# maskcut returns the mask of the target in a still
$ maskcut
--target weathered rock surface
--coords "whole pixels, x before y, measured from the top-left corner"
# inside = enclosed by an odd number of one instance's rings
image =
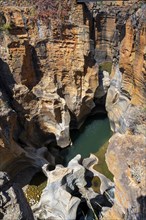
[[[145,24],[146,16],[145,18],[146,12],[146,4],[139,2],[123,14],[122,12],[117,15],[117,33],[118,39],[117,37],[118,44],[116,48],[118,55],[115,59],[112,71],[110,87],[108,91],[106,105],[106,110],[107,108],[109,118],[111,122],[111,126],[113,131],[120,131],[121,127],[121,123],[125,123],[124,120],[125,116],[129,111],[126,110],[134,105],[135,106],[144,106],[141,108],[144,108],[146,100],[146,80],[145,76],[146,70],[146,60],[145,55],[146,51],[146,45],[145,41],[146,35],[145,30],[146,22]]]
[[[126,1],[122,6],[122,1],[107,1],[100,5],[93,3],[86,6],[78,5],[72,0],[71,9],[69,13],[69,23],[58,31],[56,20],[50,18],[46,24],[40,20],[36,22],[32,19],[33,9],[26,7],[1,7],[0,16],[0,138],[0,153],[1,169],[9,172],[13,176],[33,166],[39,170],[45,164],[55,164],[58,153],[53,147],[47,148],[51,144],[64,147],[70,144],[69,129],[79,127],[97,103],[104,103],[107,90],[106,107],[110,121],[112,130],[119,133],[113,136],[107,154],[107,161],[109,168],[113,174],[116,187],[114,205],[110,211],[106,206],[100,211],[106,219],[145,219],[144,167],[146,118],[145,110],[146,92],[146,63],[145,26],[146,4],[142,1]],[[65,216],[75,216],[80,199],[76,197],[72,200],[74,195],[70,194],[75,188],[73,181],[79,186],[81,178],[74,180],[74,175],[69,173],[71,175],[67,178],[69,193],[62,183],[63,174],[59,176],[55,183],[53,180],[47,189],[52,196],[60,195],[62,187],[68,199],[70,207],[62,213],[62,205],[64,201],[60,200],[61,218]],[[56,218],[58,210],[51,206],[51,202],[42,193],[42,200],[35,214],[43,219],[52,216]],[[101,174],[95,173],[104,183],[100,185],[102,194],[110,186],[110,182]],[[15,204],[10,205],[11,210],[16,204],[16,216],[20,217],[21,211],[14,194]],[[48,214],[45,209],[46,201],[48,202],[53,211]],[[90,167],[93,173],[92,161],[90,166],[90,160],[86,160],[83,166]],[[71,161],[70,168],[57,167],[56,170],[73,170]],[[15,219],[8,206],[5,213]],[[107,62],[111,65],[113,61],[112,72],[107,66]],[[84,168],[80,166],[83,182]],[[92,204],[97,211],[96,199]],[[46,175],[54,175],[55,170]],[[101,196],[98,202],[103,205]],[[56,186],[60,186],[57,192]],[[75,203],[75,209],[71,208]],[[103,67],[100,73],[100,66]],[[55,186],[55,195],[53,190]]]
[[[110,143],[106,154],[106,158],[108,166],[110,170],[114,175],[115,189],[115,195],[114,206],[105,214],[104,219],[116,219],[137,220],[139,219],[144,220],[146,217],[146,211],[145,207],[146,203],[146,196],[145,198],[146,192],[146,178],[145,180],[146,174],[146,138],[143,134],[136,135],[124,134],[120,134],[116,133],[110,140]]]
[[[90,219],[93,215],[93,219],[95,212],[99,217],[102,210],[102,207],[106,207],[107,209],[113,205],[109,201],[104,194],[106,190],[110,190],[115,185],[103,175],[95,171],[92,167],[99,161],[94,155],[90,155],[90,158],[86,158],[82,162],[81,155],[78,155],[69,162],[67,168],[60,165],[57,165],[55,169],[51,171],[47,171],[47,165],[43,165],[43,171],[48,178],[46,187],[43,191],[41,198],[38,204],[34,205],[32,208],[34,215],[35,219],[43,219],[41,220],[50,219],[63,219],[61,220],[68,219],[74,219],[79,218],[82,212],[82,217],[88,216]],[[101,195],[95,193],[91,187],[91,181],[94,176],[99,176],[101,181],[101,189],[100,187]],[[96,208],[94,214],[89,212],[89,210],[94,210],[94,206]],[[88,185],[86,180],[87,176],[90,177],[90,182],[88,179]],[[97,206],[100,208],[100,212],[96,212]]]
[[[78,5],[72,0],[69,24],[62,27],[62,36],[58,37],[57,20],[48,20],[49,24],[43,23],[39,20],[35,23],[31,18],[31,9],[26,8],[6,7],[1,8],[5,19],[12,27],[9,31],[1,31],[0,38],[2,46],[0,52],[1,58],[0,63],[1,72],[0,76],[1,80],[2,99],[9,110],[4,118],[4,121],[11,120],[10,112],[13,112],[13,115],[16,119],[15,125],[19,125],[15,129],[17,134],[16,141],[21,141],[21,143],[31,146],[43,146],[56,141],[59,146],[64,147],[70,144],[69,133],[70,120],[74,120],[74,127],[78,127],[83,122],[85,118],[90,112],[95,105],[93,100],[95,91],[98,86],[98,69],[95,65],[94,58],[90,56],[89,19],[90,13],[85,12],[85,15],[83,15],[82,5]],[[14,131],[12,131],[12,136],[14,136]],[[85,17],[87,21],[84,23]]]
[[[115,202],[113,207],[109,211],[104,213],[104,219],[130,219],[145,219],[145,178],[146,174],[145,161],[146,153],[145,149],[146,145],[146,114],[145,110],[146,96],[146,79],[145,75],[146,71],[146,61],[145,57],[146,49],[146,34],[145,30],[146,24],[146,4],[142,1],[137,1],[135,5],[128,2],[124,8],[123,5],[120,9],[115,6],[111,7],[106,7],[95,4],[90,6],[93,11],[94,18],[97,30],[97,37],[95,39],[95,58],[98,63],[113,60],[112,71],[110,77],[111,78],[106,100],[106,107],[110,121],[111,127],[114,132],[120,132],[121,134],[118,133],[112,137],[106,156],[107,163],[110,170],[114,174],[115,190]]]
[[[145,41],[146,37],[145,28],[146,23],[145,22],[146,6],[143,2],[142,7],[138,7],[138,3],[133,7],[122,17],[121,15],[121,22],[117,28],[117,31],[122,37],[116,49],[118,53],[118,55],[115,60],[115,64],[113,67],[111,77],[110,86],[108,90],[106,102],[106,107],[110,121],[111,127],[114,132],[120,132],[121,134],[117,133],[111,138],[108,150],[106,156],[106,160],[110,171],[114,174],[115,192],[115,197],[114,206],[104,215],[104,219],[123,219],[127,220],[146,219],[146,213],[145,209],[146,199],[145,185],[146,167],[146,153],[145,149],[146,145],[146,114],[145,110],[146,84],[146,80],[145,75],[146,71],[145,66],[145,48],[146,46]]]
[[[16,184],[11,182],[9,178],[6,173],[2,172],[0,172],[0,199],[1,197],[0,204],[0,219],[6,220],[10,220],[11,219],[16,220],[21,219],[19,220],[26,219],[32,220],[34,219],[33,216],[31,209],[28,204],[21,188]]]

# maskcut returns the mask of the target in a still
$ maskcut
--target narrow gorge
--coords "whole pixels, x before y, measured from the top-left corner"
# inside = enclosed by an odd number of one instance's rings
[[[9,220],[124,220],[146,220],[146,4],[145,0],[110,1],[42,0],[15,1],[7,0],[0,0],[0,7],[0,219]]]

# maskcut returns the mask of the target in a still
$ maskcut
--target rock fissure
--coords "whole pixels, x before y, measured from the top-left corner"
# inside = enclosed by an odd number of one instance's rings
[[[21,7],[20,2],[16,2],[16,6],[9,7],[12,3],[8,1],[5,5],[1,1],[0,16],[0,152],[1,170],[0,177],[2,190],[1,194],[3,207],[0,212],[0,218],[5,220],[12,219],[64,219],[88,216],[95,218],[104,219],[142,220],[146,218],[145,205],[145,172],[146,114],[145,110],[146,92],[146,31],[146,6],[145,1],[110,1],[104,1],[100,4],[91,2],[79,5],[75,0],[68,3],[68,13],[64,19],[62,15],[61,6],[57,6],[57,15],[48,16],[47,21],[35,16],[34,6]],[[106,155],[107,166],[114,175],[114,184],[102,174],[94,170],[92,165],[99,161],[93,156],[83,160],[78,156],[68,163],[67,168],[57,164],[61,163],[60,149],[70,145],[70,129],[79,129],[89,115],[93,113],[105,112],[105,107],[109,118],[111,127],[114,134],[109,141],[109,145]],[[22,184],[24,189],[36,172],[42,171],[42,167],[47,179],[47,184],[40,196],[40,201],[32,206],[31,210],[22,192]],[[100,179],[100,194],[93,191],[85,179],[95,175]],[[25,184],[20,181],[20,175],[26,174]],[[7,184],[9,181],[8,174],[12,183]],[[67,199],[62,201],[61,196]],[[19,201],[22,195],[23,201]],[[60,207],[56,206],[59,201]],[[63,210],[64,205],[68,208]],[[66,22],[61,25],[61,21]],[[51,171],[49,167],[54,167]],[[45,211],[47,206],[49,211]],[[14,208],[15,213],[11,212]]]

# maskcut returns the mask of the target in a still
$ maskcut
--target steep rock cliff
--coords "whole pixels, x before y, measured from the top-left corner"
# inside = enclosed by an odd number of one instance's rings
[[[7,151],[10,156],[6,165],[14,158],[26,153],[27,149],[35,147],[35,148],[46,147],[51,143],[63,147],[68,146],[70,142],[69,128],[78,128],[83,122],[87,116],[95,106],[94,100],[95,92],[98,86],[98,68],[96,65],[90,49],[91,45],[90,34],[90,22],[92,25],[92,18],[90,12],[82,9],[84,6],[76,4],[76,1],[72,1],[69,13],[69,18],[68,25],[63,25],[57,29],[58,21],[50,18],[45,22],[39,19],[35,20],[33,16],[33,7],[16,7],[2,6],[0,14],[0,41],[1,45],[0,50],[0,71],[1,109],[0,118],[1,134],[5,147],[1,147],[2,155]]]
[[[111,69],[110,82],[110,86],[108,90],[106,101],[106,107],[110,121],[111,128],[116,134],[111,139],[106,155],[106,159],[108,167],[114,176],[115,188],[115,199],[113,208],[106,213],[103,213],[105,219],[130,219],[145,219],[146,215],[145,208],[145,185],[146,167],[145,160],[146,154],[145,150],[146,138],[146,114],[145,110],[146,96],[146,32],[146,4],[142,1],[137,1],[133,2],[127,1],[125,5],[123,5],[119,8],[116,4],[105,7],[109,3],[103,2],[102,6],[97,3],[87,5],[93,12],[95,31],[95,58],[99,65],[103,64],[112,60],[113,64]],[[98,88],[96,92],[100,92]]]
[[[105,214],[104,219],[124,219],[128,220],[139,219],[146,219],[145,202],[145,187],[146,165],[145,159],[146,153],[145,149],[146,143],[146,114],[145,110],[146,92],[146,80],[145,76],[146,70],[146,61],[145,57],[146,41],[146,22],[146,5],[140,3],[133,5],[124,13],[121,12],[117,14],[117,36],[119,36],[118,44],[115,51],[118,56],[114,57],[110,85],[107,95],[106,103],[106,107],[110,121],[112,130],[115,132],[120,132],[121,134],[117,133],[111,138],[108,150],[106,156],[106,160],[110,171],[114,174],[115,190],[115,199],[114,206]]]
[[[144,155],[146,119],[145,118],[145,74],[146,70],[145,57],[145,4],[138,0],[134,5],[132,1],[126,1],[124,6],[118,0],[118,5],[114,0],[114,3],[106,2],[102,5],[90,4],[86,6],[78,5],[72,0],[69,18],[70,24],[59,29],[56,28],[57,25],[56,20],[50,19],[45,23],[40,20],[34,21],[32,8],[20,7],[3,7],[0,14],[0,24],[1,28],[0,37],[0,41],[1,45],[0,50],[0,106],[1,110],[0,115],[0,151],[2,160],[1,169],[9,171],[13,177],[23,169],[28,168],[33,165],[39,170],[45,163],[49,163],[55,164],[56,153],[50,147],[48,152],[47,147],[52,143],[64,147],[68,145],[70,141],[69,134],[69,129],[79,127],[94,107],[99,102],[99,98],[103,97],[108,89],[106,103],[106,107],[113,132],[121,132],[112,137],[106,157],[109,168],[114,175],[115,186],[115,203],[112,209],[104,214],[105,219],[136,219],[144,216],[144,174]],[[121,200],[126,198],[126,203]],[[104,81],[107,86],[102,85]],[[108,79],[111,71],[110,80]],[[134,159],[134,163],[130,162]],[[143,216],[139,213],[142,212]],[[97,74],[99,68],[99,74]],[[108,88],[110,82],[110,88]]]

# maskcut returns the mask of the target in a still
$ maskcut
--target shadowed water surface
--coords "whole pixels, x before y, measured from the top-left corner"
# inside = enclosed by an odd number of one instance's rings
[[[88,118],[80,130],[75,130],[71,132],[72,145],[67,148],[62,150],[61,154],[64,159],[64,165],[66,166],[69,161],[78,154],[81,154],[82,158],[89,157],[90,153],[94,154],[98,157],[99,161],[99,163],[93,168],[95,169],[103,174],[112,180],[113,176],[112,175],[109,171],[105,162],[105,155],[108,145],[108,141],[112,134],[111,130],[110,129],[109,121],[107,117],[99,116],[93,116],[95,117]],[[37,174],[32,180],[27,190],[27,199],[31,204],[31,200],[38,201],[39,201],[40,196],[43,189],[46,185],[46,180],[42,179],[40,175],[41,174]],[[100,182],[99,178],[97,177],[96,177],[92,179],[92,187],[94,191],[99,192]],[[41,179],[40,183],[37,181]]]
[[[78,154],[81,154],[84,158],[89,156],[91,152],[92,153],[96,153],[99,150],[101,146],[105,144],[111,136],[112,133],[110,129],[109,121],[107,117],[99,116],[101,117],[93,116],[95,117],[88,118],[85,123],[79,131],[75,130],[71,132],[72,146],[68,147],[68,148],[63,150],[62,155],[66,156],[65,157],[65,163],[67,164],[72,158]]]

